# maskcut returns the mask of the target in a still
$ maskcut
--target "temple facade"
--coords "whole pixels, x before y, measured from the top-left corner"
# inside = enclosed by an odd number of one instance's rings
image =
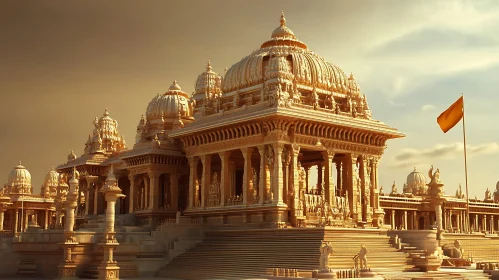
[[[134,214],[142,224],[156,225],[180,212],[185,216],[196,217],[209,224],[247,224],[272,227],[312,227],[319,226],[352,227],[365,226],[416,229],[428,228],[436,221],[431,202],[425,198],[428,190],[426,177],[415,170],[409,175],[401,193],[393,185],[391,193],[385,193],[378,183],[378,167],[388,140],[404,137],[403,133],[373,118],[366,97],[352,74],[347,75],[339,68],[312,51],[287,27],[285,17],[281,15],[280,24],[258,50],[245,57],[220,75],[214,72],[210,61],[195,81],[194,93],[188,95],[175,80],[164,93],[153,96],[137,126],[135,141],[129,149],[118,129],[118,123],[106,109],[101,117],[96,117],[81,156],[71,152],[66,161],[47,173],[40,195],[33,194],[30,173],[21,165],[15,167],[0,194],[0,230],[17,232],[26,230],[29,224],[47,229],[62,227],[69,175],[76,167],[78,180],[77,219],[84,224],[86,217],[105,213],[106,204],[100,191],[112,166],[118,184],[125,196],[116,203],[116,214]],[[493,197],[489,191],[484,202],[473,198],[469,203],[471,227],[477,231],[499,231],[499,186]],[[446,196],[443,208],[445,230],[461,232],[467,228],[467,202],[460,190],[455,196]]]

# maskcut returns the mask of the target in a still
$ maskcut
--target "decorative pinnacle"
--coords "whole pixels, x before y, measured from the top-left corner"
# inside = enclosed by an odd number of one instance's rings
[[[104,116],[108,116],[109,114],[108,110],[109,109],[105,108]]]
[[[416,172],[416,168],[415,166],[413,171]]]
[[[210,60],[208,60],[206,69],[207,71],[207,72],[212,70],[212,66],[211,65]]]
[[[285,19],[283,10],[282,9],[280,20],[280,24],[281,26],[285,26],[286,24],[286,19]]]

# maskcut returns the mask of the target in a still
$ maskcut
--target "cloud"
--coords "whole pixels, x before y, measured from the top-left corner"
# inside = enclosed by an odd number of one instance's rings
[[[388,103],[393,106],[398,107],[404,107],[405,105],[406,104],[400,103],[398,103],[392,100],[388,100]]]
[[[415,149],[401,149],[393,158],[394,160],[393,167],[405,167],[412,166],[416,164],[420,164],[425,161],[440,159],[451,159],[463,155],[463,143],[456,142],[449,144],[440,144],[428,149],[423,149],[419,150]],[[467,145],[467,156],[475,156],[483,154],[490,154],[498,152],[499,146],[497,142],[488,143],[477,145]]]
[[[431,111],[437,108],[434,105],[430,104],[425,104],[427,105],[423,105],[421,109],[423,111]]]

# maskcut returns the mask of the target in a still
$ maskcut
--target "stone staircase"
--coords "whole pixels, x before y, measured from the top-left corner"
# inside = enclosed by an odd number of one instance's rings
[[[187,217],[180,217],[178,222],[174,219],[167,220],[154,230],[147,226],[134,226],[135,222],[132,215],[120,215],[116,217],[115,231],[117,240],[120,244],[115,251],[114,258],[117,261],[120,268],[120,277],[124,278],[152,276],[170,260],[201,242],[203,238],[203,233],[201,226],[198,222]],[[80,226],[80,231],[91,231],[96,233],[91,241],[97,243],[102,240],[105,229],[105,216],[90,217],[87,223]],[[103,258],[103,251],[98,244],[94,244],[94,249],[91,254],[92,261],[86,266],[81,277],[91,279],[98,279],[98,267]]]
[[[286,229],[223,230],[207,232],[204,241],[185,253],[178,256],[158,272],[158,277],[192,280],[199,279],[238,279],[265,275],[269,268],[291,268],[300,270],[300,275],[305,277],[318,267],[320,254],[319,250],[322,240],[330,241],[335,251],[329,262],[330,267],[336,269],[347,269],[353,266],[352,257],[359,252],[361,244],[365,244],[369,251],[368,257],[369,265],[372,269],[380,273],[387,271],[397,271],[401,272],[410,269],[406,259],[406,254],[397,250],[391,246],[386,231],[376,230],[336,229],[312,228],[293,228]]]
[[[486,280],[491,279],[489,275],[481,271],[469,270],[456,270],[452,271],[443,271],[422,273],[420,272],[406,272],[402,273],[398,272],[388,272],[383,276],[387,280],[411,280],[415,279],[428,280],[428,279],[435,280]]]
[[[19,267],[17,272],[17,276],[24,277],[32,277],[36,276],[38,271],[38,267],[34,259],[24,258],[20,260]]]

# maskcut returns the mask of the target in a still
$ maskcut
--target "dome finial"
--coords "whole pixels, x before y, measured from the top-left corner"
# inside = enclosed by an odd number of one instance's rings
[[[105,108],[104,116],[108,116],[109,114],[108,110],[109,109]]]
[[[212,70],[212,68],[210,60],[208,60],[206,69],[207,71],[208,72]]]
[[[19,165],[22,165],[22,161],[19,161]]]
[[[286,24],[286,20],[284,16],[284,12],[282,9],[280,20],[280,24],[281,26],[285,26]]]
[[[416,172],[416,168],[415,166],[413,171]]]
[[[181,87],[178,85],[176,80],[174,80],[172,85],[170,86],[169,90],[172,91],[172,90],[175,91],[181,91]]]

